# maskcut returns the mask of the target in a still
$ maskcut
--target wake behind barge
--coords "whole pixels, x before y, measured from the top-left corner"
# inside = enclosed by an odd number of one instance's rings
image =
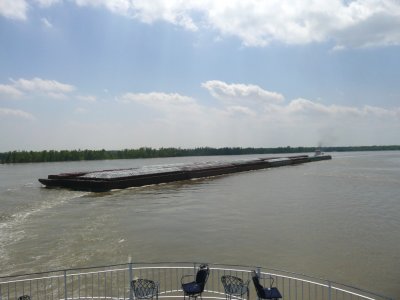
[[[110,170],[97,171],[91,172],[63,173],[56,175],[48,175],[48,179],[38,179],[42,184],[49,188],[65,188],[74,190],[98,192],[103,192],[115,189],[120,189],[172,182],[208,177],[240,172],[298,164],[331,159],[331,155],[321,155],[313,156],[301,155],[299,156],[263,158],[244,160],[240,160],[229,162],[224,161],[166,165],[150,166],[138,168]]]

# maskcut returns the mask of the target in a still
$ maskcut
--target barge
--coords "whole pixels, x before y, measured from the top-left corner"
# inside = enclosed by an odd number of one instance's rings
[[[262,158],[243,160],[238,160],[229,162],[223,161],[194,163],[186,164],[176,164],[156,166],[149,166],[137,168],[98,171],[90,172],[63,173],[56,175],[48,175],[48,179],[38,179],[42,184],[49,188],[64,188],[83,191],[103,192],[115,189],[120,189],[165,183],[209,177],[247,171],[278,167],[331,159],[331,155],[320,155],[316,156],[298,155],[298,156]]]

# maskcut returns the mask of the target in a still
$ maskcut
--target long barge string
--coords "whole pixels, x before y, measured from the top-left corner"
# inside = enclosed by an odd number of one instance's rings
[[[210,162],[156,166],[150,166],[139,168],[108,170],[89,172],[63,173],[56,175],[48,175],[48,179],[38,179],[42,184],[49,188],[64,188],[83,191],[102,192],[117,189],[123,189],[131,187],[138,187],[146,185],[150,185],[201,178],[221,175],[254,170],[286,166],[331,159],[331,155],[317,155],[313,156],[301,155],[296,156],[261,158],[246,160],[239,160],[228,162]]]

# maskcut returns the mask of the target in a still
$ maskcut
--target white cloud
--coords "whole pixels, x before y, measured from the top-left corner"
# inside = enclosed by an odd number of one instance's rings
[[[344,124],[359,123],[364,125],[372,120],[384,120],[400,124],[400,107],[391,109],[370,106],[358,107],[331,104],[329,105],[302,98],[294,99],[287,103],[284,102],[284,96],[278,93],[267,91],[258,86],[249,84],[227,84],[221,81],[206,81],[202,86],[209,90],[213,97],[224,100],[217,105],[211,106],[202,106],[195,98],[175,93],[170,94],[157,92],[145,93],[127,93],[118,98],[119,102],[144,105],[165,114],[165,118],[174,122],[179,123],[183,119],[192,121],[199,124],[205,121],[218,126],[232,122],[236,122],[238,116],[243,121],[260,126],[259,131],[273,121],[276,127],[281,125],[293,131],[298,130],[299,122],[303,122],[303,126],[311,128],[317,124],[333,124],[340,127]],[[159,121],[160,115],[156,115]]]
[[[137,114],[137,124],[133,125],[140,133],[134,133],[139,145],[148,145],[156,147],[165,146],[179,146],[190,147],[207,145],[216,147],[231,146],[250,146],[271,147],[289,145],[293,146],[328,145],[347,145],[396,144],[400,142],[397,132],[400,128],[400,107],[391,109],[380,107],[363,106],[359,107],[342,105],[328,104],[301,98],[285,102],[282,94],[269,92],[261,87],[249,84],[227,84],[221,81],[208,81],[201,85],[209,90],[212,96],[223,100],[210,106],[203,105],[201,100],[179,94],[169,94],[156,92],[150,93],[128,93],[119,97],[119,101],[132,104],[125,110],[131,109],[132,115]],[[148,109],[145,114],[145,123],[142,118],[143,111],[138,106],[146,105]],[[250,101],[254,97],[257,101]]]
[[[0,0],[0,15],[3,15],[4,17],[16,20],[22,20],[22,21],[27,19],[27,13],[30,5],[37,4],[39,7],[46,8],[58,3],[62,2],[62,0],[35,0],[30,3],[26,0]],[[52,25],[43,17],[42,22],[46,25]]]
[[[8,96],[10,96],[16,98],[22,96],[23,94],[22,92],[12,85],[6,85],[0,84],[0,94],[4,94]]]
[[[53,5],[61,2],[63,0],[34,0],[34,2],[35,2],[41,7],[49,7]]]
[[[226,108],[227,115],[229,115],[233,117],[245,116],[246,117],[254,117],[258,114],[249,108],[241,106],[230,106]]]
[[[331,105],[327,106],[320,103],[314,102],[310,100],[300,98],[293,100],[289,103],[285,109],[288,113],[295,114],[309,114],[313,113],[321,116],[330,115],[352,115],[356,116],[358,115],[362,115],[362,111],[354,107],[339,106],[335,105]]]
[[[342,48],[351,47],[372,47],[377,46],[400,45],[400,34],[398,29],[400,26],[400,2],[392,0],[365,0],[351,2],[347,9],[347,19],[343,21],[342,26],[335,29],[334,33],[334,39],[337,43],[336,47]]]
[[[97,101],[96,97],[91,95],[81,96],[83,95],[78,95],[76,98],[81,101],[93,103]]]
[[[0,108],[0,116],[8,116],[20,118],[31,120],[33,120],[35,119],[33,115],[24,111],[20,110],[11,109],[5,108]]]
[[[142,115],[151,116],[145,123],[154,122],[156,126],[174,128],[177,126],[182,126],[191,127],[187,124],[194,122],[192,121],[201,119],[205,109],[199,105],[193,97],[186,96],[176,93],[168,93],[152,92],[150,93],[126,93],[117,99],[120,103],[130,104],[132,108],[142,111]]]
[[[245,46],[262,47],[274,42],[278,42],[286,44],[304,44],[326,42],[334,42],[334,49],[343,49],[351,47],[366,47],[396,45],[400,45],[400,2],[396,0],[355,0],[351,1],[337,0],[245,0],[216,1],[212,0],[151,0],[74,0],[77,5],[82,7],[89,6],[102,7],[114,13],[135,19],[148,24],[160,21],[167,22],[195,32],[200,29],[214,30],[218,37],[230,36],[237,37]],[[25,20],[28,8],[27,0],[0,0],[0,14],[8,18],[20,20]],[[63,0],[35,0],[33,3],[40,7],[49,7]]]
[[[36,92],[59,93],[69,93],[75,90],[75,87],[71,85],[59,82],[55,80],[47,80],[36,77],[30,80],[21,78],[17,80],[12,80],[15,87],[27,91]]]
[[[222,81],[214,80],[202,83],[202,87],[208,90],[212,96],[216,98],[221,100],[225,100],[234,102],[243,101],[243,100],[247,102],[253,101],[262,103],[266,104],[271,103],[278,103],[283,101],[284,99],[283,95],[275,92],[271,92],[263,89],[256,85],[248,84],[228,84]]]
[[[26,20],[26,14],[28,9],[28,5],[25,0],[0,0],[0,15],[1,15],[7,18],[18,20]]]
[[[196,30],[200,28],[213,29],[221,35],[238,37],[247,46],[265,46],[274,41],[290,44],[304,44],[316,42],[333,41],[338,48],[347,47],[358,47],[396,45],[400,45],[400,34],[398,29],[400,25],[400,3],[396,0],[357,0],[351,1],[333,0],[329,1],[321,0],[249,0],[245,1],[237,0],[226,1],[200,0],[187,1],[181,0],[149,0],[76,0],[77,4],[83,6],[102,6],[115,13],[133,17],[145,23],[152,23],[158,21],[163,21],[192,30]]]
[[[41,18],[41,21],[44,26],[48,28],[53,28],[53,24],[49,22],[47,18]]]
[[[24,97],[37,96],[44,96],[49,98],[58,99],[66,99],[68,95],[75,91],[76,89],[73,85],[62,83],[55,80],[47,80],[36,77],[32,79],[27,79],[21,78],[17,80],[9,79],[13,83],[9,85],[0,84],[0,95],[2,94],[16,98]],[[87,96],[82,98],[82,96],[78,96],[78,98],[81,97],[80,100],[90,101],[94,100],[93,96]]]
[[[400,107],[399,107],[392,109],[387,109],[378,107],[370,106],[369,107],[368,105],[363,107],[363,114],[366,115],[373,115],[379,117],[385,118],[387,117],[391,117],[400,119]]]
[[[400,118],[400,108],[391,109],[391,110],[379,107],[365,106],[361,108],[357,107],[334,105],[325,105],[305,99],[295,99],[290,102],[287,106],[281,108],[283,112],[295,115],[309,115],[313,114],[320,117],[329,117],[333,118],[338,117],[344,118],[343,117],[349,118],[350,121],[353,118],[366,118],[370,117],[375,118],[389,117],[396,118]]]
[[[45,95],[50,98],[61,100],[64,100],[68,98],[67,95],[59,92],[48,92],[43,95]]]
[[[147,93],[126,93],[116,98],[118,102],[104,101],[102,105],[110,114],[95,116],[100,112],[85,105],[70,106],[70,115],[56,123],[57,132],[66,132],[62,137],[57,136],[56,130],[50,126],[47,135],[57,137],[51,142],[74,147],[80,140],[78,147],[103,147],[108,144],[110,148],[137,147],[145,145],[155,147],[164,147],[168,146],[181,147],[211,146],[216,147],[232,146],[273,147],[291,145],[291,146],[336,145],[400,144],[400,107],[388,108],[373,106],[352,106],[329,104],[308,99],[300,98],[285,101],[283,95],[268,91],[257,85],[239,83],[229,84],[215,80],[206,82],[201,85],[210,91],[211,95],[221,101],[211,102],[178,93],[151,92]],[[74,94],[75,87],[50,80],[29,80],[22,79],[13,81],[13,88],[28,95],[69,95],[71,99],[91,102],[96,100],[95,96]],[[22,110],[4,108],[0,110],[0,122],[13,118],[35,119],[32,115]],[[90,113],[90,120],[85,120],[86,124],[78,122],[73,118],[78,119],[80,114]],[[26,126],[24,132],[40,131],[37,126]],[[9,90],[9,86],[0,85],[0,90]],[[13,136],[1,127],[7,138]],[[29,137],[26,132],[26,138],[20,139],[26,141]],[[101,127],[102,136],[97,135]],[[106,118],[108,125],[102,124]],[[60,147],[55,144],[51,147]]]
[[[128,15],[131,10],[132,5],[130,0],[109,0],[111,1],[105,0],[75,0],[76,4],[79,6],[102,6],[115,13],[116,13],[124,15]]]
[[[156,1],[152,2],[144,0],[137,0],[132,2],[132,8],[135,12],[135,17],[144,22],[149,23],[160,20],[168,22],[182,27],[189,30],[194,31],[198,30],[198,27],[195,23],[191,15],[192,10],[197,10],[198,6],[198,1],[187,1],[183,0],[169,1]]]
[[[119,98],[120,101],[125,103],[134,102],[139,103],[158,108],[166,107],[171,106],[182,106],[195,104],[195,100],[192,98],[187,96],[183,96],[177,93],[169,93],[152,92],[150,93],[127,93],[123,95]]]
[[[38,94],[45,95],[48,97],[55,99],[63,99],[67,98],[66,94],[73,92],[75,89],[75,87],[71,85],[59,82],[55,80],[47,80],[36,77],[30,80],[21,78],[17,80],[10,80],[13,82],[13,86],[17,89],[21,91],[28,92],[33,95]]]
[[[197,1],[186,1],[182,0],[168,1],[127,0],[74,0],[80,6],[102,6],[114,13],[135,18],[145,23],[152,23],[158,21],[163,21],[171,23],[175,25],[183,27],[186,29],[194,31],[198,29],[190,14],[193,4]]]
[[[90,6],[102,7],[114,13],[135,19],[148,24],[160,21],[166,22],[194,31],[201,29],[214,30],[219,37],[230,36],[239,38],[245,46],[263,47],[273,42],[278,42],[286,44],[302,44],[326,42],[334,42],[334,49],[342,49],[352,47],[366,47],[396,45],[400,45],[400,2],[396,0],[355,0],[351,1],[337,0],[245,0],[218,1],[212,0],[194,0],[190,1],[180,0],[75,0],[76,4],[81,7]],[[8,18],[20,20],[25,20],[28,8],[27,0],[0,0],[0,14]],[[40,7],[49,7],[63,0],[35,0],[33,3]]]

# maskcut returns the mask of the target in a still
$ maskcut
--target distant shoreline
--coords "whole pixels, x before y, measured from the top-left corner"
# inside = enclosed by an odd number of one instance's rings
[[[136,149],[112,150],[54,150],[32,151],[12,151],[0,153],[0,164],[7,164],[19,163],[52,162],[75,161],[105,160],[124,159],[149,158],[178,157],[199,156],[215,156],[261,154],[267,154],[306,153],[313,152],[319,147],[288,147],[262,148],[256,148],[226,147],[220,148],[202,147],[190,149],[176,148],[161,148],[157,149],[148,147],[144,147]],[[347,146],[325,147],[320,148],[324,152],[339,152],[362,151],[391,151],[400,150],[400,145],[389,145],[385,146]]]

